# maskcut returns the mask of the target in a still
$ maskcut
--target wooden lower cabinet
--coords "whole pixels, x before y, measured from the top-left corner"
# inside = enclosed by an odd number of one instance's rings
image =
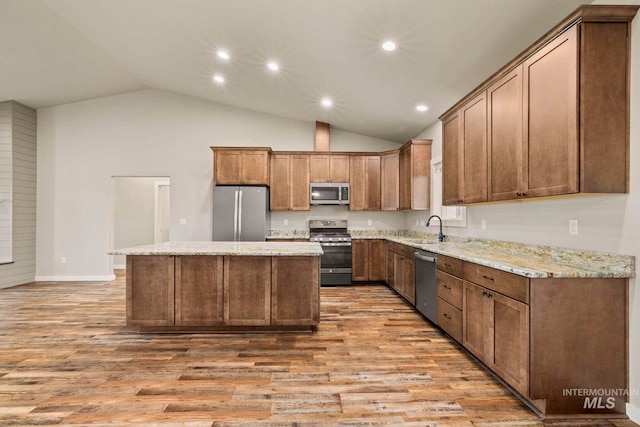
[[[388,268],[391,276],[388,283],[396,292],[402,296],[413,305],[415,305],[415,270],[413,254],[414,249],[408,246],[395,243],[388,243]]]
[[[142,255],[140,256],[127,256],[126,281],[126,317],[128,325],[147,326],[174,326],[174,257],[161,255]]]
[[[273,257],[271,271],[271,325],[317,325],[319,321],[319,257],[292,257]]]
[[[387,245],[385,240],[379,239],[354,239],[352,242],[352,281],[387,281]]]
[[[235,256],[224,256],[224,324],[229,325],[252,326],[269,325],[271,317],[270,303],[271,291],[271,257]]]
[[[465,281],[463,285],[463,335],[462,344],[517,391],[524,395],[528,393],[529,340],[528,329],[529,319],[528,305],[502,295],[498,293]]]
[[[565,394],[565,390],[624,390],[628,388],[628,279],[602,278],[528,278],[477,264],[439,255],[438,260],[438,324],[514,390],[544,417],[570,417],[574,416],[615,417],[625,414],[625,396],[615,396],[608,401],[577,394]],[[458,289],[460,285],[462,289],[461,307]],[[458,327],[458,312],[463,323]]]
[[[175,256],[175,326],[200,326],[221,325],[223,321],[223,256]]]

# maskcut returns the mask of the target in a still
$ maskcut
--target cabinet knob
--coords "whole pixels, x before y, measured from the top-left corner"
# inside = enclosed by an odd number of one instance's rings
[[[494,281],[496,280],[492,277],[486,276],[487,275],[482,275],[482,278],[486,280]]]
[[[449,286],[445,285],[443,285],[444,288],[450,291],[453,289]]]
[[[518,196],[521,196],[522,193],[520,192],[516,192],[517,197]]]
[[[452,319],[451,316],[446,313],[443,313],[443,316],[447,319],[451,320]]]
[[[453,266],[449,263],[446,263],[445,261],[444,266],[450,268]]]
[[[522,192],[522,196],[526,196],[526,192]]]

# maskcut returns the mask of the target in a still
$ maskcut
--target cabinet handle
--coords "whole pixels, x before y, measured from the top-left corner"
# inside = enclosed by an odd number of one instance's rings
[[[443,285],[444,288],[450,291],[453,289],[449,286],[445,285]]]
[[[493,296],[491,293],[487,293],[487,297],[490,298],[494,297]]]
[[[522,192],[522,196],[526,196],[526,192]]]
[[[445,267],[452,268],[452,265],[450,263],[446,263],[445,261],[444,265]]]
[[[487,275],[482,275],[482,277],[483,279],[492,281],[492,282],[496,280],[492,277],[486,276]]]
[[[483,296],[487,296],[488,295],[486,291],[483,291],[482,294]]]
[[[522,194],[522,192],[517,192],[516,194],[517,196],[521,196]]]
[[[443,315],[446,319],[451,320],[452,318],[451,316],[446,313],[443,313]]]

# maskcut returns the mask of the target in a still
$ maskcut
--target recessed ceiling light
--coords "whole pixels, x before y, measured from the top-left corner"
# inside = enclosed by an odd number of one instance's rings
[[[428,110],[428,107],[425,105],[417,105],[416,108],[416,110],[420,112],[424,112]]]
[[[277,63],[273,62],[269,62],[267,65],[268,68],[273,71],[278,71],[279,69],[279,65]]]
[[[396,45],[394,42],[390,41],[387,41],[382,44],[382,48],[387,51],[393,51],[396,49]]]
[[[328,98],[324,98],[325,99],[322,99],[321,103],[324,107],[328,107],[327,108],[332,106],[332,100]]]
[[[213,78],[214,81],[220,84],[223,84],[225,81],[224,77],[222,75],[216,74]]]
[[[222,59],[227,60],[230,58],[229,53],[223,50],[219,50],[217,53],[217,56]]]

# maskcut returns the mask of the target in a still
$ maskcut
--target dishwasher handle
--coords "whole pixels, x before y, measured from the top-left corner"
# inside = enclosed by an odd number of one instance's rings
[[[433,257],[426,256],[419,252],[414,252],[414,254],[415,258],[426,261],[435,263],[437,258]]]

